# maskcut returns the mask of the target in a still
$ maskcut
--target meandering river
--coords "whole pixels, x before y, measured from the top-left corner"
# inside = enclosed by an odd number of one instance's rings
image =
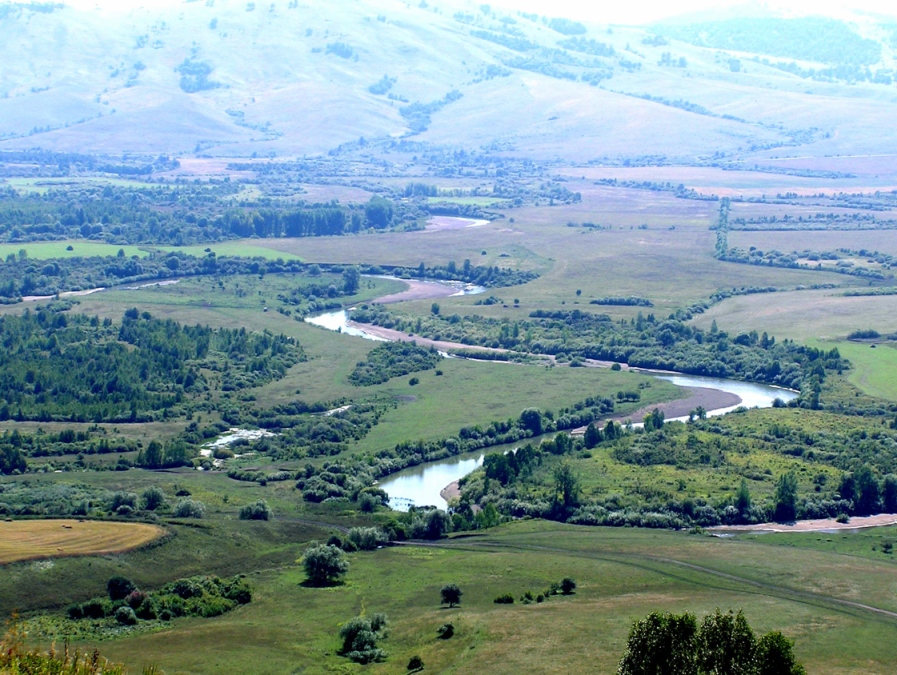
[[[406,510],[413,505],[430,505],[445,508],[447,503],[440,493],[450,484],[468,475],[482,465],[484,453],[480,451],[412,467],[388,476],[377,485],[390,495],[390,505],[396,510]],[[768,385],[728,379],[697,376],[675,373],[666,373],[643,371],[659,379],[663,379],[686,389],[712,389],[739,397],[740,403],[707,410],[707,416],[723,415],[739,408],[771,408],[777,398],[786,403],[798,397],[798,392]],[[349,316],[350,310],[337,310],[306,318],[307,322],[327,329],[370,340],[387,341],[384,337],[375,335],[352,323]],[[483,288],[466,286],[461,282],[444,282],[447,288],[458,291],[450,295],[463,295],[483,292]],[[667,421],[685,421],[688,417],[675,417]],[[496,447],[488,450],[493,452],[511,449]]]

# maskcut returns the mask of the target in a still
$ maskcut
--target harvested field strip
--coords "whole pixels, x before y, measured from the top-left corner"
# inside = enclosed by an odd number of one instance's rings
[[[67,520],[27,520],[0,523],[0,564],[41,558],[119,553],[134,549],[157,539],[165,534],[165,530],[156,526],[139,523],[129,523]]]

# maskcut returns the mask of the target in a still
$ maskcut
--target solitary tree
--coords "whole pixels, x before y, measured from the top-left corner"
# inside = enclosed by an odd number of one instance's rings
[[[121,600],[125,598],[131,593],[137,590],[137,587],[128,579],[121,576],[113,576],[107,583],[107,591],[110,598],[113,601]]]
[[[339,578],[347,573],[349,565],[342,550],[333,545],[319,544],[309,548],[301,560],[310,584],[319,586],[332,584]]]
[[[887,513],[893,513],[897,512],[897,477],[890,474],[884,478],[882,489],[882,506]]]
[[[855,471],[856,493],[856,500],[855,504],[857,513],[861,515],[867,515],[879,512],[881,504],[881,491],[879,482],[872,470],[868,465],[863,465]]]
[[[386,656],[386,652],[377,646],[377,641],[388,636],[388,621],[385,614],[375,613],[370,618],[359,616],[346,622],[340,629],[340,637],[343,641],[341,653],[354,661],[362,664],[380,660]]]
[[[556,505],[566,510],[577,505],[579,496],[579,481],[578,477],[568,462],[564,463],[556,467],[554,471],[554,481],[555,501]]]
[[[357,267],[353,266],[345,269],[342,274],[343,282],[343,291],[348,294],[353,294],[357,292],[360,284],[360,273]]]
[[[775,509],[776,519],[781,522],[786,522],[795,520],[797,515],[797,478],[793,471],[780,476],[777,484],[775,496]]]
[[[538,435],[542,433],[542,414],[540,410],[536,408],[528,408],[523,410],[520,416],[520,422],[522,426],[530,431],[535,435]]]
[[[743,477],[736,496],[735,505],[741,515],[745,516],[751,508],[752,502],[749,489],[746,481]]]
[[[594,449],[603,439],[603,435],[599,427],[593,422],[587,426],[584,436],[584,442],[587,449]]]
[[[455,605],[460,604],[462,593],[461,589],[456,584],[451,584],[444,586],[441,590],[441,604],[449,604],[449,608],[453,608]]]
[[[141,502],[142,508],[149,511],[153,511],[165,504],[165,497],[164,492],[159,488],[154,486],[148,488],[141,493]]]
[[[626,650],[619,666],[618,675],[697,675],[697,666],[695,656],[695,646],[697,634],[697,623],[694,615],[687,613],[680,615],[652,613],[642,620],[635,623],[630,631]]]

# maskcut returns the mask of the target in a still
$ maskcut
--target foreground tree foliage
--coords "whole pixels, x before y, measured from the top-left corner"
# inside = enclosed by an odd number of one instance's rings
[[[83,654],[78,651],[70,652],[66,647],[62,653],[57,653],[54,648],[46,653],[36,649],[28,649],[25,644],[26,635],[20,628],[16,617],[14,616],[5,635],[0,640],[0,673],[12,675],[127,675],[123,666],[110,663],[96,650],[89,654]],[[143,675],[162,675],[161,671],[152,666],[148,666],[143,669]]]
[[[681,615],[653,613],[633,625],[628,639],[627,648],[618,668],[618,675],[742,675],[805,675],[805,669],[794,659],[793,643],[778,632],[771,632],[757,640],[741,611],[723,613],[718,609],[714,614],[706,616],[699,627],[694,615],[687,613]]]

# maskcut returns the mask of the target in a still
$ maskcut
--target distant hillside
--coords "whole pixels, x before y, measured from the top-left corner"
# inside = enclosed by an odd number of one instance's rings
[[[204,0],[166,9],[80,10],[53,3],[0,3],[0,149],[42,148],[60,151],[236,156],[313,155],[349,148],[385,147],[402,139],[466,148],[581,161],[645,157],[683,160],[727,158],[797,146],[809,154],[897,151],[897,129],[881,121],[892,118],[897,94],[891,63],[877,61],[891,50],[838,22],[816,19],[791,21],[758,19],[654,27],[649,31],[503,11],[465,0],[407,3],[402,0],[276,0],[256,3],[243,0]],[[774,61],[777,56],[801,60],[801,64]],[[878,33],[888,42],[893,34],[883,28]]]
[[[660,25],[658,31],[663,35],[696,45],[831,64],[873,65],[881,60],[881,44],[872,40],[863,38],[843,22],[821,17],[807,17],[796,19],[762,18],[748,18],[681,25]]]

